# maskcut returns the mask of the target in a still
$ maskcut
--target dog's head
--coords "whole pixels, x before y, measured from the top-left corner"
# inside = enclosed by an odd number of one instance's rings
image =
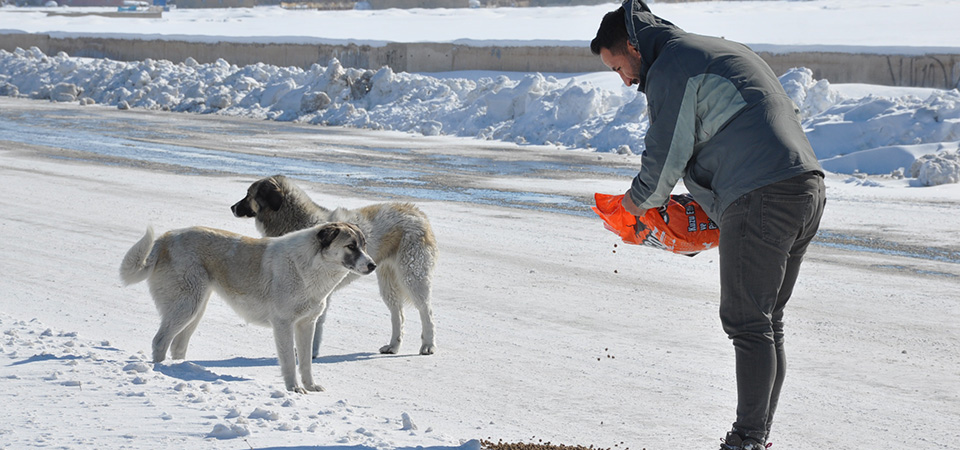
[[[245,197],[231,206],[231,210],[236,217],[256,217],[262,211],[268,209],[271,211],[278,211],[283,204],[285,195],[283,187],[286,182],[284,175],[277,175],[259,180],[250,185]]]
[[[325,257],[339,261],[342,266],[355,273],[362,275],[367,275],[375,270],[376,264],[366,252],[366,239],[361,230],[355,225],[344,222],[334,222],[317,227],[316,237],[319,241],[321,252]]]

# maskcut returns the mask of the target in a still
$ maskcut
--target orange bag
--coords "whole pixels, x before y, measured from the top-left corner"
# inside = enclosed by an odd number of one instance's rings
[[[623,195],[611,195],[595,193],[596,206],[591,209],[603,219],[605,228],[619,235],[624,243],[650,246],[680,254],[693,256],[702,251],[719,246],[719,229],[689,194],[672,195],[664,207],[648,209],[644,216],[635,216],[625,210],[622,205]]]

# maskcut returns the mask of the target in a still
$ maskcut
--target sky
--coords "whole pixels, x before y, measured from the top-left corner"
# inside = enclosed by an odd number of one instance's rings
[[[637,449],[714,446],[731,424],[735,398],[732,347],[719,327],[717,253],[708,251],[692,258],[620,243],[588,209],[594,192],[622,193],[638,167],[645,126],[645,98],[617,85],[612,73],[566,75],[501,73],[414,74],[355,70],[333,62],[310,69],[155,61],[111,62],[22,50],[0,54],[0,206],[0,399],[7,413],[0,425],[0,448],[107,448],[480,449],[479,439]],[[800,108],[807,134],[827,172],[828,209],[787,311],[790,368],[773,436],[774,448],[885,448],[957,449],[960,417],[960,265],[959,190],[960,93],[953,91],[831,84],[798,67],[780,80]],[[418,356],[419,319],[408,307],[405,340],[398,356],[377,353],[389,334],[389,318],[373,279],[362,279],[334,293],[322,350],[312,369],[326,392],[301,395],[284,392],[270,330],[247,324],[219,299],[213,298],[184,360],[152,364],[148,353],[159,320],[145,284],[122,287],[116,272],[123,254],[152,225],[158,232],[200,224],[258,237],[254,223],[232,217],[229,208],[256,178],[286,172],[320,205],[354,207],[394,200],[415,202],[429,217],[441,249],[433,293],[439,352]],[[306,39],[429,40],[487,39],[585,41],[592,32],[566,22],[608,9],[574,8],[308,13],[335,25],[307,28],[278,8],[166,13],[161,21],[142,23],[64,18],[0,7],[0,28],[44,32]],[[936,33],[958,2],[717,2],[653,6],[666,17],[704,31],[758,44],[949,47],[955,36]],[[776,26],[720,26],[754,14],[783,21]],[[369,74],[370,91],[357,99],[350,87]],[[500,32],[479,18],[499,16]]]

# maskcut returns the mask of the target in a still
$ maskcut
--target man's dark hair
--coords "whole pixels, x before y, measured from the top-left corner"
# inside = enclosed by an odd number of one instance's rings
[[[622,6],[616,10],[606,13],[602,20],[596,36],[591,42],[590,46],[591,50],[594,55],[599,55],[602,48],[606,48],[616,55],[626,50],[625,44],[626,44],[628,37],[625,20],[625,11]]]

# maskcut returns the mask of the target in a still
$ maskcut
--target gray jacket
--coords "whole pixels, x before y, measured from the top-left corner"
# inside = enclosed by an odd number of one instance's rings
[[[635,204],[645,209],[663,206],[681,176],[687,189],[715,222],[719,223],[724,210],[739,197],[755,189],[808,172],[822,170],[799,122],[796,106],[786,94],[777,77],[766,63],[746,46],[724,39],[691,34],[652,14],[641,0],[627,0],[623,3],[629,40],[640,53],[642,58],[639,88],[647,97],[650,125],[645,138],[646,149],[641,158],[641,169],[633,182],[630,194]]]

